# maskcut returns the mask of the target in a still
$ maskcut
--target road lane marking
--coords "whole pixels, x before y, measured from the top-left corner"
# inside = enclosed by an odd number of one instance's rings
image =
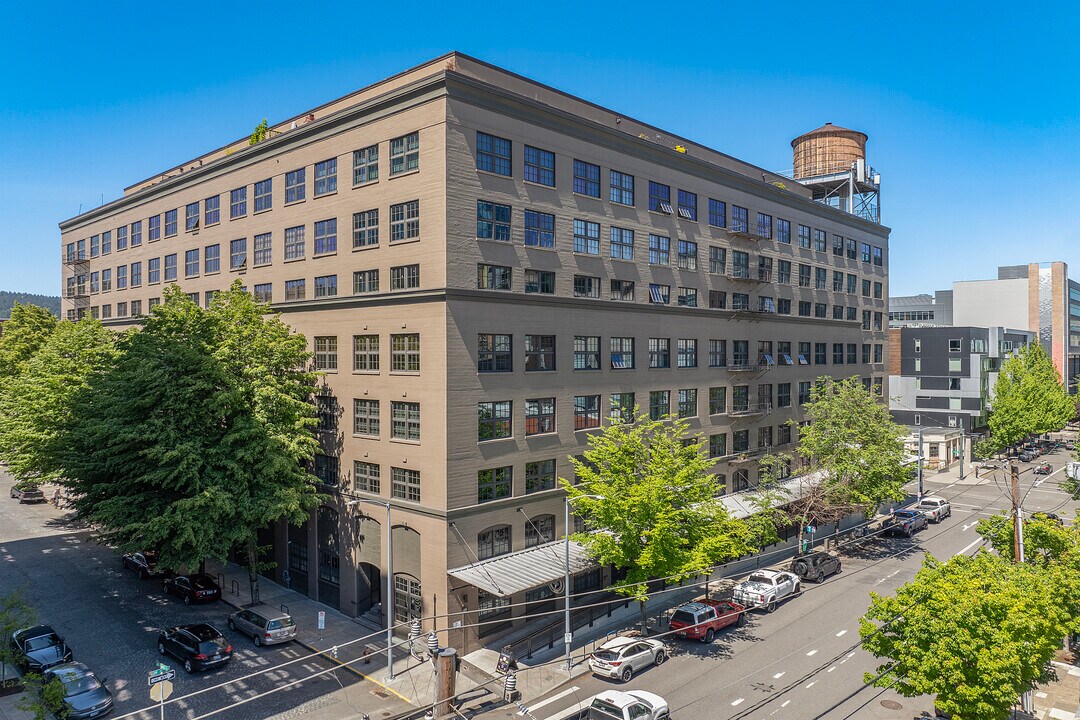
[[[847,658],[851,658],[855,655],[854,651],[852,651],[845,657]]]
[[[739,698],[732,702],[731,703],[732,706],[737,706],[744,702],[746,698]]]
[[[817,648],[806,653],[807,656],[811,656],[815,655],[818,651]]]
[[[847,633],[848,632],[845,628],[845,630],[841,630],[840,632],[836,633],[836,637],[840,637]]]
[[[840,661],[840,663],[841,665],[845,663],[846,663],[849,658],[845,658]]]
[[[529,706],[530,711],[534,712],[551,703],[561,699],[566,696],[576,692],[580,689],[576,686],[572,686],[572,687],[560,693],[540,702]]]
[[[837,666],[834,665],[834,666],[828,668],[827,671],[829,673],[833,672],[836,668]]]
[[[977,526],[977,522],[973,522],[973,523],[964,524],[962,527],[962,531],[966,531],[973,527]]]
[[[804,687],[807,689],[811,688],[812,686],[816,684],[816,681],[811,681]]]
[[[983,538],[980,537],[955,554],[954,556],[962,555],[967,553],[967,551],[979,544],[985,542]]]
[[[782,703],[781,708],[785,707],[792,701],[790,700],[786,700],[786,701]]]
[[[784,675],[786,671],[782,671],[775,674],[773,676],[774,679],[778,679]]]

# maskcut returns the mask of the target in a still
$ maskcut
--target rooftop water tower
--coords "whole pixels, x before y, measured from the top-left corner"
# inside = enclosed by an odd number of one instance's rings
[[[815,200],[876,223],[880,223],[880,205],[879,201],[880,177],[866,162],[866,144],[868,137],[865,133],[827,124],[792,140],[794,170],[792,178],[810,189]]]

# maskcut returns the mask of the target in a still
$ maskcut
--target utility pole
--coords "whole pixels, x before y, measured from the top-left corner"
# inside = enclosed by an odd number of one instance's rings
[[[455,686],[456,680],[457,651],[453,648],[444,648],[435,656],[435,681],[436,687],[434,713],[435,718],[451,717],[454,713],[451,707],[451,703],[456,694]]]
[[[964,477],[963,467],[965,451],[965,437],[963,429],[961,429],[960,442],[960,449],[959,458],[960,462],[959,471],[959,478],[961,481]]]
[[[1022,521],[1022,514],[1019,481],[1019,471],[1018,466],[1010,461],[1011,481],[1011,491],[1013,507],[1014,523],[1014,557],[1016,562],[1024,562],[1023,530]]]
[[[923,428],[920,424],[918,434],[918,447],[917,451],[918,457],[917,461],[918,465],[918,499],[921,503],[923,496]]]

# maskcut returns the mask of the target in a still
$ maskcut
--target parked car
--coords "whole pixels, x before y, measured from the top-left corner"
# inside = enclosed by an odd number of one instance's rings
[[[704,600],[688,603],[676,608],[670,619],[670,629],[681,637],[698,640],[706,644],[711,643],[718,631],[731,625],[743,626],[746,622],[745,608],[737,603],[704,599]]]
[[[840,559],[829,553],[822,551],[816,551],[809,554],[799,556],[793,559],[791,569],[800,579],[821,583],[828,575],[841,572],[841,563]]]
[[[233,648],[217,629],[208,624],[202,623],[170,628],[160,632],[157,645],[159,653],[163,655],[171,655],[181,662],[185,670],[190,673],[224,665],[231,659]]]
[[[935,523],[939,523],[945,518],[951,516],[951,504],[945,499],[938,497],[929,496],[923,498],[921,502],[915,508],[924,513],[929,521]]]
[[[1023,462],[1032,462],[1038,457],[1037,453],[1030,451],[1024,450],[1019,455],[1019,460]]]
[[[207,602],[219,599],[221,595],[220,587],[209,575],[198,574],[180,575],[166,578],[164,584],[164,591],[166,595],[175,594],[183,598],[186,605],[195,602]]]
[[[17,662],[24,671],[39,673],[53,666],[73,661],[73,652],[66,642],[49,625],[38,625],[13,632],[11,645],[17,656]]]
[[[589,665],[592,672],[605,677],[621,679],[622,682],[628,682],[635,673],[651,665],[661,665],[667,660],[666,646],[661,642],[650,638],[620,636],[613,638],[594,650],[589,659]]]
[[[744,581],[735,586],[733,593],[733,600],[747,609],[763,608],[770,613],[775,611],[778,602],[784,598],[798,594],[802,588],[798,576],[790,572],[767,570],[761,570],[753,573]]]
[[[1064,444],[1064,449],[1071,452],[1076,450],[1076,446],[1074,441],[1066,441]]]
[[[596,695],[587,702],[586,720],[667,720],[670,716],[670,710],[666,700],[658,695],[644,691],[634,690],[625,692],[610,690]]]
[[[287,642],[295,638],[297,633],[297,628],[291,616],[284,612],[265,607],[258,607],[240,610],[234,613],[228,618],[228,625],[230,629],[243,633],[251,637],[256,646]]]
[[[157,560],[158,558],[157,551],[140,551],[123,555],[123,567],[132,570],[142,579],[157,577],[164,575],[157,570]]]
[[[16,484],[11,488],[10,497],[18,499],[20,504],[46,502],[46,498],[40,487],[35,484],[25,482]]]
[[[1039,475],[1050,475],[1053,471],[1053,466],[1049,463],[1041,463],[1034,467],[1034,474]]]
[[[80,662],[71,662],[54,666],[44,672],[43,678],[46,684],[56,677],[63,685],[65,694],[63,700],[67,713],[64,717],[70,720],[89,720],[107,715],[113,709],[113,698],[103,681],[99,680],[87,666]]]
[[[883,532],[884,536],[901,535],[911,538],[917,531],[925,529],[928,525],[928,518],[919,510],[897,510],[883,522]]]
[[[1049,520],[1054,522],[1059,525],[1064,525],[1064,522],[1060,516],[1053,512],[1035,511],[1032,515],[1032,517],[1037,516],[1042,516]]]

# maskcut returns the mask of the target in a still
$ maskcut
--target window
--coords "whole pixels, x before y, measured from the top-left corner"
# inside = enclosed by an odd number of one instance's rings
[[[204,272],[208,274],[212,273],[216,273],[220,271],[220,244],[205,246],[204,253]]]
[[[727,455],[727,433],[714,434],[709,436],[709,458],[718,458]]]
[[[478,502],[480,503],[512,496],[512,466],[502,467],[478,471]],[[508,527],[505,543],[505,549],[498,550],[495,554],[501,554],[509,551]],[[501,549],[501,543],[496,547]]]
[[[587,396],[574,396],[574,431],[578,430],[591,429],[600,427],[600,395],[589,395]]]
[[[833,271],[833,292],[842,292],[844,285],[844,273],[840,271]]]
[[[353,370],[357,372],[378,372],[380,367],[379,360],[379,335],[358,335],[353,337]]]
[[[391,219],[390,232],[390,242],[419,238],[419,200],[414,200],[409,202],[391,205],[390,210]]]
[[[791,315],[791,300],[786,298],[778,298],[776,302],[776,313],[782,315]]]
[[[848,237],[847,242],[847,251],[846,255],[848,259],[854,260],[857,259],[857,241]]]
[[[871,263],[871,246],[866,243],[861,243],[861,261],[868,264]]]
[[[270,232],[254,236],[254,264],[258,266],[270,264],[272,260],[272,235]]]
[[[761,237],[767,239],[772,239],[773,217],[770,215],[758,212],[757,217],[757,234]]]
[[[127,302],[118,302],[116,305],[116,317],[126,317],[128,313],[127,312]]]
[[[610,283],[611,290],[610,295],[611,300],[632,302],[635,298],[635,281],[617,280],[612,279]]]
[[[597,336],[575,336],[574,341],[574,362],[573,366],[574,370],[600,370],[600,355],[599,348],[600,338]]]
[[[799,301],[798,308],[798,315],[801,317],[811,317],[811,309],[812,303],[808,301]]]
[[[407,264],[407,266],[401,266],[390,269],[390,290],[408,290],[420,287],[420,268],[419,264]]]
[[[874,344],[873,349],[873,363],[883,363],[883,344]]]
[[[798,277],[799,281],[799,287],[810,287],[811,269],[812,269],[810,265],[800,263],[798,267],[799,273]]]
[[[574,219],[573,224],[574,230],[573,251],[576,253],[581,253],[593,255],[598,255],[600,251],[600,224],[578,219]]]
[[[814,308],[814,317],[819,318],[827,318],[827,303],[815,303]]]
[[[380,466],[377,464],[358,461],[354,461],[354,489],[357,491],[376,494],[380,494]]]
[[[727,387],[711,387],[709,391],[709,414],[714,415],[725,414],[727,411]]]
[[[811,396],[811,385],[810,381],[800,381],[798,388],[798,399],[799,405],[804,405],[810,402]]]
[[[670,186],[651,181],[649,183],[649,211],[660,212],[667,214],[673,214],[673,210],[670,203]]]
[[[477,555],[479,559],[485,559],[509,553],[511,548],[509,526],[502,526],[479,532],[478,539]],[[481,471],[478,482],[481,487],[478,493],[478,502],[483,502],[495,499],[494,488],[494,474],[498,471],[509,471],[513,468],[500,468],[495,470]],[[497,497],[509,497],[509,488],[506,488],[506,493]],[[483,488],[486,483],[488,488]],[[491,496],[486,496],[489,491]],[[496,608],[498,603],[493,603]],[[498,599],[492,598],[493,601]]]
[[[378,400],[360,399],[354,399],[354,434],[374,437],[378,437],[380,432],[380,408]]]
[[[306,293],[304,279],[296,279],[285,281],[285,301],[295,301],[305,299]]]
[[[844,306],[837,305],[833,307],[833,320],[842,320],[844,315]]]
[[[588,276],[574,275],[574,296],[581,298],[600,298],[600,278]]]
[[[782,243],[789,244],[791,243],[791,230],[790,221],[777,218],[776,222],[777,224],[777,240]]]
[[[709,247],[709,272],[715,274],[724,274],[726,269],[726,249],[718,247]]]
[[[811,353],[811,344],[808,342],[799,342],[798,347],[798,365],[809,365],[809,361],[808,359]]]
[[[862,282],[862,297],[867,298],[871,298],[871,281],[868,279],[864,279]]]
[[[651,234],[649,236],[649,264],[654,265],[669,265],[670,238]]]
[[[420,441],[420,403],[396,402],[391,402],[391,438],[412,441]]]
[[[600,185],[599,181],[600,167],[596,165],[575,159],[573,163],[573,192],[580,194],[598,198],[600,197]]]
[[[104,231],[101,235],[101,243],[100,250],[102,255],[110,254],[112,249],[111,237],[112,237],[111,231]]]
[[[106,304],[101,306],[101,319],[110,319],[112,316],[112,308],[110,304]],[[153,301],[152,299],[150,307],[154,307]]]
[[[815,289],[819,290],[823,290],[827,289],[827,269],[819,267],[815,268]]]
[[[677,265],[680,269],[697,270],[698,264],[698,245],[695,241],[679,240],[677,243]]]
[[[846,313],[846,320],[853,321],[857,320],[857,308],[853,306],[848,306]]]
[[[315,370],[334,371],[338,370],[337,361],[337,336],[321,337],[314,337],[315,359]]]
[[[841,343],[833,343],[833,364],[844,364],[844,345]]]
[[[151,258],[147,260],[148,284],[156,284],[161,282],[161,258]],[[103,286],[106,281],[105,271],[103,271]],[[103,288],[107,290],[109,288]]]
[[[254,184],[254,212],[259,212],[272,209],[272,177]]]
[[[846,362],[849,364],[858,364],[858,347],[856,343],[849,343],[845,346],[847,350],[846,355]]]
[[[611,226],[609,230],[610,246],[610,256],[615,259],[632,260],[634,257],[634,234],[633,230],[625,229]]]
[[[609,342],[610,350],[610,363],[612,369],[634,369],[635,365],[634,352],[635,339],[632,337],[611,337]]]
[[[883,284],[880,282],[873,282],[873,295],[874,299],[883,299]]]
[[[193,277],[199,275],[200,262],[199,261],[199,249],[193,249],[185,252],[185,277]]]
[[[609,397],[609,416],[610,420],[620,422],[632,422],[634,418],[635,400],[635,393],[612,393]]]
[[[732,293],[732,299],[731,310],[750,310],[749,295],[745,293]]]
[[[879,267],[883,266],[883,251],[881,247],[873,246],[873,265]]]
[[[391,490],[393,498],[403,499],[415,502],[420,502],[421,498],[420,485],[420,473],[416,470],[409,470],[401,468],[393,467],[391,469],[392,485]]]
[[[303,259],[305,255],[305,230],[306,226],[302,225],[285,229],[285,260]]]
[[[373,145],[353,152],[353,184],[358,185],[370,182],[374,182],[378,180],[378,145]]]
[[[512,144],[510,140],[477,131],[477,169],[505,176],[512,176],[512,161],[511,156]]]
[[[709,342],[709,367],[726,367],[727,363],[727,341],[723,339],[711,339]]]
[[[832,253],[834,256],[843,257],[844,251],[844,240],[842,236],[837,235],[833,235]]]
[[[726,226],[726,202],[716,200],[709,198],[709,218],[708,223],[709,225],[722,228]]]
[[[378,209],[373,209],[353,214],[353,248],[356,249],[369,246],[373,246],[378,244]]]
[[[245,216],[247,213],[247,186],[230,190],[230,219],[233,219]]]
[[[253,296],[256,302],[263,303],[272,303],[272,283],[267,283],[265,284],[256,284],[254,287]]]
[[[285,203],[288,204],[305,200],[306,191],[305,168],[296,169],[285,173]]]
[[[178,210],[174,209],[165,212],[165,237],[173,236],[177,234],[177,216]]]
[[[497,403],[476,403],[476,441],[494,440],[514,436],[512,422],[513,414],[512,410],[513,404],[508,400],[501,400]]]
[[[131,225],[130,243],[132,247],[138,246],[142,244],[142,221],[134,221]]]
[[[337,180],[336,176],[337,168],[337,158],[330,159],[316,163],[314,167],[314,194],[316,197],[336,192],[337,186]]]
[[[379,270],[375,269],[359,271],[353,273],[353,294],[359,294],[371,293],[379,291]]]
[[[732,223],[731,230],[735,232],[748,232],[748,209],[736,205],[732,205]]]
[[[148,241],[153,242],[161,239],[161,215],[156,215],[148,218]]]
[[[698,307],[697,296],[698,292],[696,288],[678,287],[677,303],[679,306],[694,307]]]
[[[402,373],[420,373],[420,334],[412,333],[410,334],[391,334],[391,372]]]
[[[862,344],[862,364],[869,364],[871,361],[871,344]]]
[[[204,200],[204,226],[216,224],[220,222],[220,195],[215,195]]]
[[[527,548],[546,543],[553,542],[555,538],[555,524],[553,515],[543,515],[527,520],[525,524],[525,545]]]
[[[200,203],[196,202],[185,205],[185,227],[186,231],[191,231],[199,228]],[[94,239],[96,240],[96,235]]]
[[[477,264],[477,288],[491,290],[511,290],[512,269],[507,266],[499,266],[484,264]]]
[[[554,489],[555,485],[555,459],[533,462],[527,462],[525,465],[525,492],[528,494],[540,491]]]
[[[334,218],[315,222],[314,251],[314,255],[319,255],[332,253],[336,253],[337,247],[336,241],[337,237],[336,226],[338,221]]]
[[[142,283],[142,275],[141,271],[142,267],[142,262],[133,262],[130,266],[130,285],[132,288],[141,287]]]
[[[634,176],[614,170],[610,170],[610,188],[609,197],[611,202],[628,206],[634,206]]]
[[[670,285],[650,284],[650,303],[655,304],[668,304],[670,299]]]
[[[679,189],[677,195],[679,216],[686,220],[697,221],[697,194]]]
[[[165,265],[165,282],[177,280],[177,254],[171,254],[164,257]],[[118,289],[119,287],[119,271],[118,273]]]
[[[555,353],[556,339],[554,335],[525,335],[525,372],[539,372],[554,371],[556,367],[556,357]]]
[[[698,413],[697,408],[697,389],[680,389],[678,392],[678,412],[680,418],[696,417]]]
[[[779,383],[777,386],[777,407],[789,407],[791,404],[791,383]]]
[[[809,249],[811,246],[810,242],[811,240],[811,227],[799,224],[797,229],[798,235],[798,247],[805,249]]]
[[[337,296],[337,275],[329,275],[325,276],[317,276],[314,280],[315,297],[318,298],[332,297]]]
[[[649,368],[670,368],[670,338],[649,338]]]
[[[513,371],[512,362],[512,335],[504,334],[478,334],[478,372],[509,372]]]
[[[649,396],[649,406],[650,418],[653,420],[659,420],[667,417],[670,413],[670,392],[666,390],[661,391],[650,391]]]
[[[525,293],[554,294],[555,290],[555,273],[548,271],[542,271],[526,269],[524,273],[524,279]]]
[[[241,270],[246,268],[247,260],[246,256],[247,248],[247,243],[246,238],[232,240],[230,243],[230,270]]]
[[[827,364],[827,343],[814,343],[814,365],[823,365]]]
[[[525,435],[531,435],[542,434],[555,432],[556,428],[555,419],[555,398],[540,398],[536,399],[526,399],[525,404]]]
[[[555,248],[555,218],[553,214],[545,213],[532,210],[524,210],[525,224],[524,244],[527,246],[551,249]],[[509,224],[507,224],[506,239],[509,240]],[[509,223],[509,215],[507,215],[507,223]]]
[[[682,368],[690,368],[697,367],[697,339],[677,339],[677,367]]]
[[[552,152],[526,145],[524,149],[524,181],[555,187],[555,156]]]
[[[848,274],[846,280],[846,292],[852,295],[856,294],[857,290],[857,286],[858,280],[857,276],[853,274]]]
[[[100,291],[99,272],[95,271],[90,273],[90,293],[95,294]]]
[[[759,256],[758,269],[758,279],[764,282],[772,282],[772,272],[773,258],[762,255],[763,256]]]
[[[509,242],[511,238],[511,207],[512,206],[477,200],[477,238]]]

